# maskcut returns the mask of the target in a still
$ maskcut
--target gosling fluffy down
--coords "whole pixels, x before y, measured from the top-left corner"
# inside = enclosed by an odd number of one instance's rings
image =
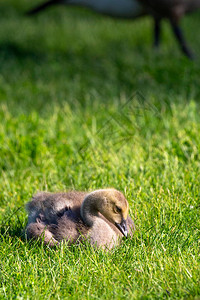
[[[58,193],[40,192],[33,196],[32,201],[28,202],[26,207],[28,212],[28,223],[26,229],[27,239],[38,239],[43,241],[45,245],[53,246],[58,245],[62,240],[66,240],[70,244],[80,242],[85,239],[88,239],[92,245],[99,247],[110,249],[119,244],[123,237],[128,235],[132,236],[135,229],[134,223],[128,215],[128,202],[122,193],[114,189],[100,189],[90,193],[74,191],[63,193]]]

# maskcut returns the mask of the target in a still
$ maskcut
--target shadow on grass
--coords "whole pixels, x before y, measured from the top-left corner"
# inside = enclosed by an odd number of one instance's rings
[[[60,81],[74,81],[74,77],[80,78],[82,86],[86,85],[86,88],[96,88],[104,86],[114,85],[115,89],[123,90],[130,95],[133,91],[140,90],[150,91],[154,89],[170,91],[171,89],[176,93],[178,89],[182,87],[186,79],[179,76],[180,72],[182,73],[192,71],[191,75],[195,79],[194,73],[196,69],[195,64],[182,57],[180,61],[168,59],[164,63],[162,55],[156,54],[152,52],[150,56],[141,52],[141,57],[137,57],[137,61],[135,64],[134,49],[132,57],[132,61],[125,61],[121,55],[124,51],[126,57],[127,55],[126,46],[124,42],[116,41],[111,41],[106,44],[105,50],[98,53],[89,45],[85,45],[77,51],[72,50],[68,44],[65,49],[40,50],[29,46],[24,46],[20,43],[8,41],[0,44],[0,73],[12,80],[19,71],[28,73],[34,81],[34,75],[38,75],[37,79],[44,83],[48,81],[54,81],[55,89],[57,84],[60,84]],[[187,88],[188,84],[184,87]]]
[[[15,59],[22,62],[26,61],[27,59],[32,61],[35,64],[41,63],[45,58],[45,54],[41,52],[35,51],[29,48],[24,48],[20,45],[14,42],[8,41],[9,42],[0,43],[0,54],[1,60],[2,62],[5,58],[8,64],[10,59],[11,60]],[[0,72],[2,72],[5,70],[0,66]]]

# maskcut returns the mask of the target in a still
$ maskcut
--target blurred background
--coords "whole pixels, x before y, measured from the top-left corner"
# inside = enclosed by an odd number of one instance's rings
[[[115,20],[92,12],[87,9],[63,6],[54,6],[33,17],[25,16],[25,12],[42,2],[37,0],[31,3],[27,0],[9,1],[0,2],[0,67],[1,77],[0,82],[1,100],[17,101],[21,104],[31,108],[45,106],[54,101],[66,101],[73,105],[76,101],[84,105],[90,97],[93,103],[95,98],[101,103],[112,102],[124,95],[130,97],[134,92],[139,91],[146,97],[160,97],[158,102],[177,98],[186,99],[190,97],[197,99],[199,95],[198,82],[199,78],[200,42],[198,30],[200,26],[200,16],[199,12],[184,17],[181,23],[186,38],[196,57],[194,62],[189,61],[180,51],[175,40],[168,23],[164,22],[162,41],[160,49],[156,52],[152,47],[153,39],[153,21],[151,17],[147,17],[136,20]]]

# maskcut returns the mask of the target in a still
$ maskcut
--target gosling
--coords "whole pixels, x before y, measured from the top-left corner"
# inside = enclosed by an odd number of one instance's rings
[[[26,234],[28,239],[38,239],[51,247],[58,245],[61,241],[65,240],[70,244],[81,242],[86,239],[94,246],[106,249],[110,249],[120,244],[123,236],[127,237],[128,235],[132,236],[135,229],[134,223],[128,215],[129,206],[127,201],[123,194],[115,189],[109,188],[111,189],[101,189],[89,193],[74,191],[63,193],[55,193],[41,192],[34,195],[32,201],[29,202],[26,207],[28,212],[28,223],[26,229]]]

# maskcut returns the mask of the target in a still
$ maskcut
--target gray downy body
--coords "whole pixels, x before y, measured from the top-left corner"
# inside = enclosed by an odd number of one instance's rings
[[[92,227],[85,223],[81,215],[81,206],[88,193],[82,192],[72,191],[65,193],[53,193],[41,192],[35,195],[32,200],[27,204],[28,218],[28,223],[26,229],[27,236],[29,239],[34,238],[42,238],[45,244],[49,244],[50,246],[54,246],[58,244],[63,240],[68,241],[69,244],[80,242],[89,236],[91,244],[99,246],[107,246],[110,248],[119,243],[123,236],[123,235],[117,227],[105,218],[102,214],[98,212],[94,214],[93,218],[98,220]],[[132,236],[135,229],[134,223],[128,215],[127,220],[127,225],[130,237]]]

